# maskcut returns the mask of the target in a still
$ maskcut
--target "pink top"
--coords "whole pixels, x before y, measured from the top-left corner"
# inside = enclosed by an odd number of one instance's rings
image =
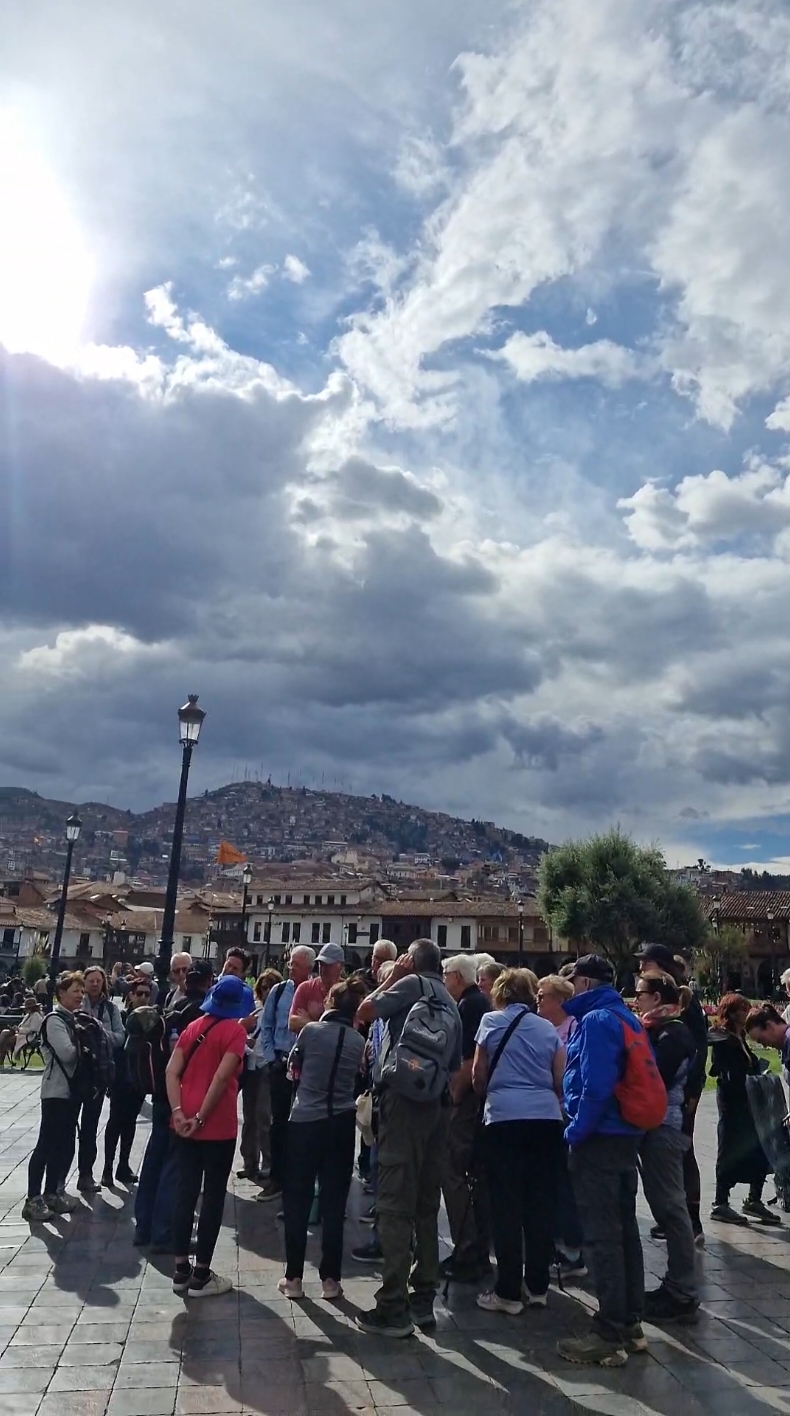
[[[574,1030],[576,1020],[569,1016],[562,1023],[556,1026],[556,1031],[560,1040],[563,1045],[567,1044],[569,1038]]]
[[[314,976],[299,984],[294,993],[289,1016],[302,1012],[307,1012],[312,1021],[317,1021],[324,1013],[326,992],[320,976]]]

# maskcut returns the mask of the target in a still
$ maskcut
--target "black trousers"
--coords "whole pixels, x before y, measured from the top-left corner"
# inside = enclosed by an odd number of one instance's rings
[[[569,1167],[586,1248],[592,1260],[594,1286],[600,1309],[592,1318],[593,1328],[610,1341],[622,1342],[625,1328],[641,1321],[644,1299],[644,1271],[642,1247],[636,1216],[638,1137],[596,1134],[569,1151]]]
[[[114,1166],[116,1148],[119,1148],[118,1167],[122,1172],[129,1167],[129,1158],[134,1140],[137,1120],[142,1107],[143,1097],[126,1084],[114,1087],[110,1095],[110,1109],[105,1131],[105,1152],[104,1169],[106,1174],[111,1174]]]
[[[189,1253],[195,1211],[202,1186],[203,1197],[198,1225],[195,1257],[197,1265],[209,1267],[211,1262],[221,1226],[228,1181],[236,1148],[236,1140],[207,1141],[176,1137],[178,1161],[178,1175],[175,1211],[173,1223],[173,1245],[176,1256],[183,1256]]]
[[[321,1186],[322,1253],[319,1271],[320,1278],[340,1280],[341,1274],[345,1207],[352,1177],[355,1147],[355,1111],[351,1110],[328,1119],[309,1122],[290,1122],[288,1126],[287,1153],[288,1157],[283,1196],[287,1278],[303,1278],[308,1226],[316,1178]]]
[[[45,1175],[46,1179],[45,1194],[53,1194],[65,1183],[74,1155],[77,1118],[79,1104],[71,1099],[49,1098],[41,1100],[41,1117],[39,1135],[30,1159],[28,1170],[28,1198],[40,1196]]]
[[[79,1177],[91,1176],[97,1155],[97,1135],[101,1114],[105,1099],[103,1095],[82,1103],[79,1118],[78,1166]]]
[[[270,1166],[270,1180],[283,1187],[286,1171],[286,1151],[290,1111],[293,1098],[293,1085],[286,1075],[285,1062],[277,1061],[270,1067],[271,1115],[270,1144],[271,1161]]]
[[[497,1272],[495,1291],[502,1299],[521,1301],[522,1280],[531,1294],[542,1295],[547,1292],[554,1247],[554,1221],[558,1171],[563,1161],[562,1122],[546,1120],[516,1120],[490,1123],[485,1127],[484,1138]]]

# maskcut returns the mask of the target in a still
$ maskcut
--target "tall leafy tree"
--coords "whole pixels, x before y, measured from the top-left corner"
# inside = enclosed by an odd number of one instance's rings
[[[540,863],[538,900],[543,914],[555,932],[580,951],[591,950],[607,955],[615,965],[624,965],[642,941],[662,942],[679,951],[701,947],[707,935],[707,925],[697,897],[688,889],[675,885],[667,876],[664,858],[657,847],[640,847],[617,827],[585,840],[568,842],[545,854]]]

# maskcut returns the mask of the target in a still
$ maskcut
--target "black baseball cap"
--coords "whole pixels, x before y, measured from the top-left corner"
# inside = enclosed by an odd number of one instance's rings
[[[640,962],[653,963],[668,973],[672,973],[677,967],[672,950],[668,946],[658,943],[645,943],[636,955]]]
[[[186,976],[186,982],[192,981],[211,982],[214,977],[214,970],[210,961],[198,959],[193,961],[191,966]]]
[[[577,977],[585,977],[603,983],[612,983],[614,978],[614,969],[608,960],[598,954],[590,953],[579,958],[575,963],[569,976],[572,981]]]

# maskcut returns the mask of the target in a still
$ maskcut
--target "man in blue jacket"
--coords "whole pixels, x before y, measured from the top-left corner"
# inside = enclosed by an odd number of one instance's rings
[[[564,1086],[564,1105],[568,1121],[565,1138],[569,1146],[569,1167],[587,1249],[592,1260],[594,1285],[599,1306],[588,1337],[560,1340],[559,1354],[571,1362],[621,1367],[627,1360],[627,1352],[646,1351],[647,1343],[641,1327],[644,1293],[643,1257],[636,1215],[638,1149],[643,1133],[623,1120],[614,1093],[625,1067],[624,1025],[636,1031],[642,1027],[613,986],[613,967],[602,957],[591,953],[578,959],[570,976],[576,995],[563,1006],[577,1024],[568,1044]]]

